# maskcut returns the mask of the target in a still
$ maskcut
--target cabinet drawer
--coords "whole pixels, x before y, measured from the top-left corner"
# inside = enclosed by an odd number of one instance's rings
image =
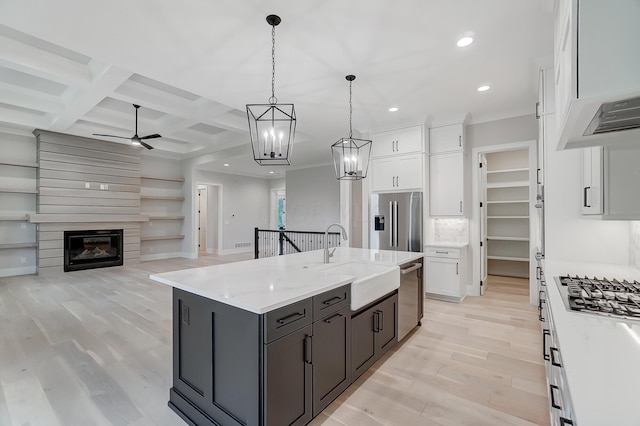
[[[460,249],[456,248],[431,247],[430,247],[426,251],[425,255],[431,257],[457,258],[460,258]]]
[[[347,285],[331,290],[313,297],[313,316],[314,320],[318,320],[326,316],[334,313],[346,307],[350,307],[350,285]]]
[[[265,343],[271,342],[302,327],[312,323],[312,298],[303,300],[267,313],[265,317],[264,327]]]

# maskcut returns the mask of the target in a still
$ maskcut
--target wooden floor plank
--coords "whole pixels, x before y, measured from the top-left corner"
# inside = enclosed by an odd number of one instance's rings
[[[184,424],[167,406],[168,392],[172,381],[171,288],[148,280],[148,274],[250,259],[250,253],[227,256],[203,256],[197,259],[173,259],[144,262],[129,266],[47,275],[0,278],[0,424],[4,426],[31,425],[96,425],[167,426]],[[424,325],[415,329],[312,421],[313,426],[480,425],[547,425],[549,421],[541,335],[536,308],[528,304],[528,280],[491,277],[484,297],[468,297],[460,304],[426,299]]]

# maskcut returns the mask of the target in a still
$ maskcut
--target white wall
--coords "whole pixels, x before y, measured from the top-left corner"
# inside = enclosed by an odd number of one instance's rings
[[[302,231],[324,231],[329,224],[340,221],[340,181],[336,179],[335,172],[332,165],[297,170],[287,171],[286,176],[287,229]]]

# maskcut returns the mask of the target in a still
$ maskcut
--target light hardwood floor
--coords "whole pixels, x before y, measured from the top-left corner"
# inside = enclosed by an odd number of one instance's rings
[[[171,288],[148,280],[150,273],[243,260],[251,255],[222,256],[205,256],[195,260],[179,259],[145,262],[135,266],[78,271],[51,277],[26,276],[0,279],[0,426],[108,425],[176,425],[185,424],[166,406],[171,383]],[[527,281],[492,277],[485,297],[468,297],[461,305],[426,299],[424,323],[378,362],[310,424],[316,425],[501,425],[549,424],[541,337],[536,308],[527,303]]]

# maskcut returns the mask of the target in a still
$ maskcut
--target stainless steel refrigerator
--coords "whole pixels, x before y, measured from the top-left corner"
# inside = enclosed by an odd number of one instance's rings
[[[422,252],[423,225],[423,192],[406,192],[403,193],[372,194],[370,208],[370,249],[376,249]]]

